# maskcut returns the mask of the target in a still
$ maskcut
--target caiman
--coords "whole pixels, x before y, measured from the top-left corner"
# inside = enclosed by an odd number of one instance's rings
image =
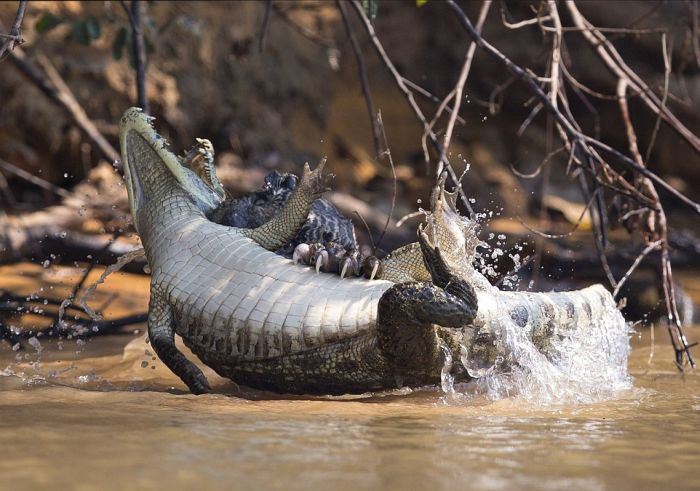
[[[211,390],[202,372],[175,347],[175,333],[208,367],[244,386],[286,393],[329,394],[358,393],[439,384],[447,357],[464,361],[451,367],[457,381],[483,374],[482,367],[507,367],[512,361],[499,337],[505,326],[516,326],[545,356],[556,360],[559,340],[594,326],[615,307],[611,294],[600,285],[573,292],[551,293],[500,292],[471,266],[478,241],[474,224],[458,215],[454,203],[441,185],[433,191],[426,225],[419,227],[417,243],[402,247],[381,261],[379,279],[343,278],[330,274],[322,274],[272,252],[289,243],[305,221],[312,204],[327,188],[323,162],[312,172],[306,164],[298,185],[277,215],[257,228],[238,228],[213,223],[208,217],[226,198],[211,165],[196,169],[190,159],[177,157],[151,124],[152,119],[136,108],[127,109],[120,123],[120,144],[134,226],[140,236],[152,271],[148,323],[149,339],[158,356],[197,395]],[[622,317],[617,311],[614,323],[625,328]]]

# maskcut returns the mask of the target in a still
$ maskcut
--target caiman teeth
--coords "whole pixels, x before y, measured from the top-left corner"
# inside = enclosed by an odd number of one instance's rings
[[[344,261],[343,267],[341,271],[340,278],[343,279],[344,279],[345,275],[346,274],[349,262],[349,260],[345,260],[347,261]]]

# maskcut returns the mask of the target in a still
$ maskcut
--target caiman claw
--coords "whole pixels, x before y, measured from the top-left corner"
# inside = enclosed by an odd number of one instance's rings
[[[464,303],[473,316],[475,316],[478,308],[478,302],[476,294],[471,284],[463,278],[452,271],[438,247],[430,244],[428,237],[421,224],[418,229],[418,237],[421,248],[424,263],[431,275],[433,284],[443,289],[448,293],[455,296]]]

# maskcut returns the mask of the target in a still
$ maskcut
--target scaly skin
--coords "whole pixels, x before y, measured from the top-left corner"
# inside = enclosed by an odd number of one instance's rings
[[[610,294],[600,284],[580,291],[560,293],[500,292],[472,267],[474,250],[478,242],[473,224],[460,218],[441,185],[434,191],[425,229],[420,231],[419,242],[393,252],[383,265],[399,283],[384,280],[341,279],[334,275],[321,275],[270,252],[291,239],[307,215],[310,204],[326,188],[320,171],[305,171],[300,185],[279,216],[257,229],[240,229],[212,224],[205,215],[220,206],[222,196],[190,170],[182,166],[138,110],[130,108],[121,120],[121,144],[134,223],[141,237],[152,271],[149,335],[157,354],[196,394],[210,390],[202,372],[176,350],[173,339],[176,332],[203,362],[240,384],[281,392],[300,393],[354,393],[439,383],[443,361],[442,350],[445,346],[456,360],[466,351],[470,362],[488,367],[505,358],[504,369],[510,362],[503,343],[496,342],[507,327],[515,327],[548,358],[557,360],[557,341],[572,336],[586,336],[586,331],[599,325],[615,306]],[[456,364],[452,368],[457,381],[470,378],[468,372]],[[624,321],[618,312],[615,328],[624,329]]]
[[[177,332],[194,353],[219,373],[245,385],[283,392],[310,393],[342,393],[389,389],[402,385],[421,385],[439,382],[442,358],[440,337],[453,328],[454,334],[473,317],[476,305],[456,315],[453,307],[440,314],[455,297],[433,283],[398,285],[385,281],[367,282],[361,279],[341,279],[334,275],[321,275],[270,252],[291,239],[305,219],[312,201],[326,189],[321,166],[312,173],[307,165],[300,183],[280,214],[256,229],[240,229],[213,224],[205,214],[220,204],[217,195],[192,172],[185,168],[151,127],[148,118],[136,109],[129,109],[122,118],[120,139],[133,218],[152,270],[149,336],[156,353],[196,394],[209,391],[209,385],[199,369],[176,350],[173,340]],[[402,298],[401,306],[435,314],[440,328],[424,314],[420,319],[410,315],[413,331],[425,333],[412,339],[414,347],[386,343],[397,329],[398,317],[379,322],[378,304],[387,291]],[[419,367],[409,357],[416,353],[425,353]],[[412,297],[421,300],[412,307],[404,302]],[[394,303],[387,296],[382,305]]]

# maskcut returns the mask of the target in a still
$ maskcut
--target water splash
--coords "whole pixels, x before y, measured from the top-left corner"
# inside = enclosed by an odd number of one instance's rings
[[[114,272],[118,271],[127,264],[135,260],[145,256],[145,251],[142,247],[128,252],[120,256],[114,264],[110,265],[105,269],[97,280],[89,286],[81,297],[78,303],[93,320],[97,321],[101,320],[101,316],[86,304],[87,302],[94,293],[98,286],[104,282],[108,276]],[[62,313],[59,311],[59,319],[62,319]]]
[[[632,386],[627,367],[630,330],[609,292],[599,285],[575,292],[549,293],[514,292],[502,291],[491,285],[487,278],[475,269],[474,262],[496,259],[505,253],[498,247],[491,248],[478,238],[479,220],[460,216],[457,212],[452,196],[431,196],[433,211],[426,214],[427,229],[430,239],[445,252],[451,268],[469,282],[477,293],[479,305],[474,325],[464,329],[459,362],[475,381],[454,387],[455,399],[480,395],[494,400],[516,396],[538,404],[592,403],[612,398]],[[443,368],[442,386],[445,393],[453,388]],[[498,234],[496,246],[503,246],[507,237]],[[517,254],[511,257],[516,267],[521,266],[521,257]]]

